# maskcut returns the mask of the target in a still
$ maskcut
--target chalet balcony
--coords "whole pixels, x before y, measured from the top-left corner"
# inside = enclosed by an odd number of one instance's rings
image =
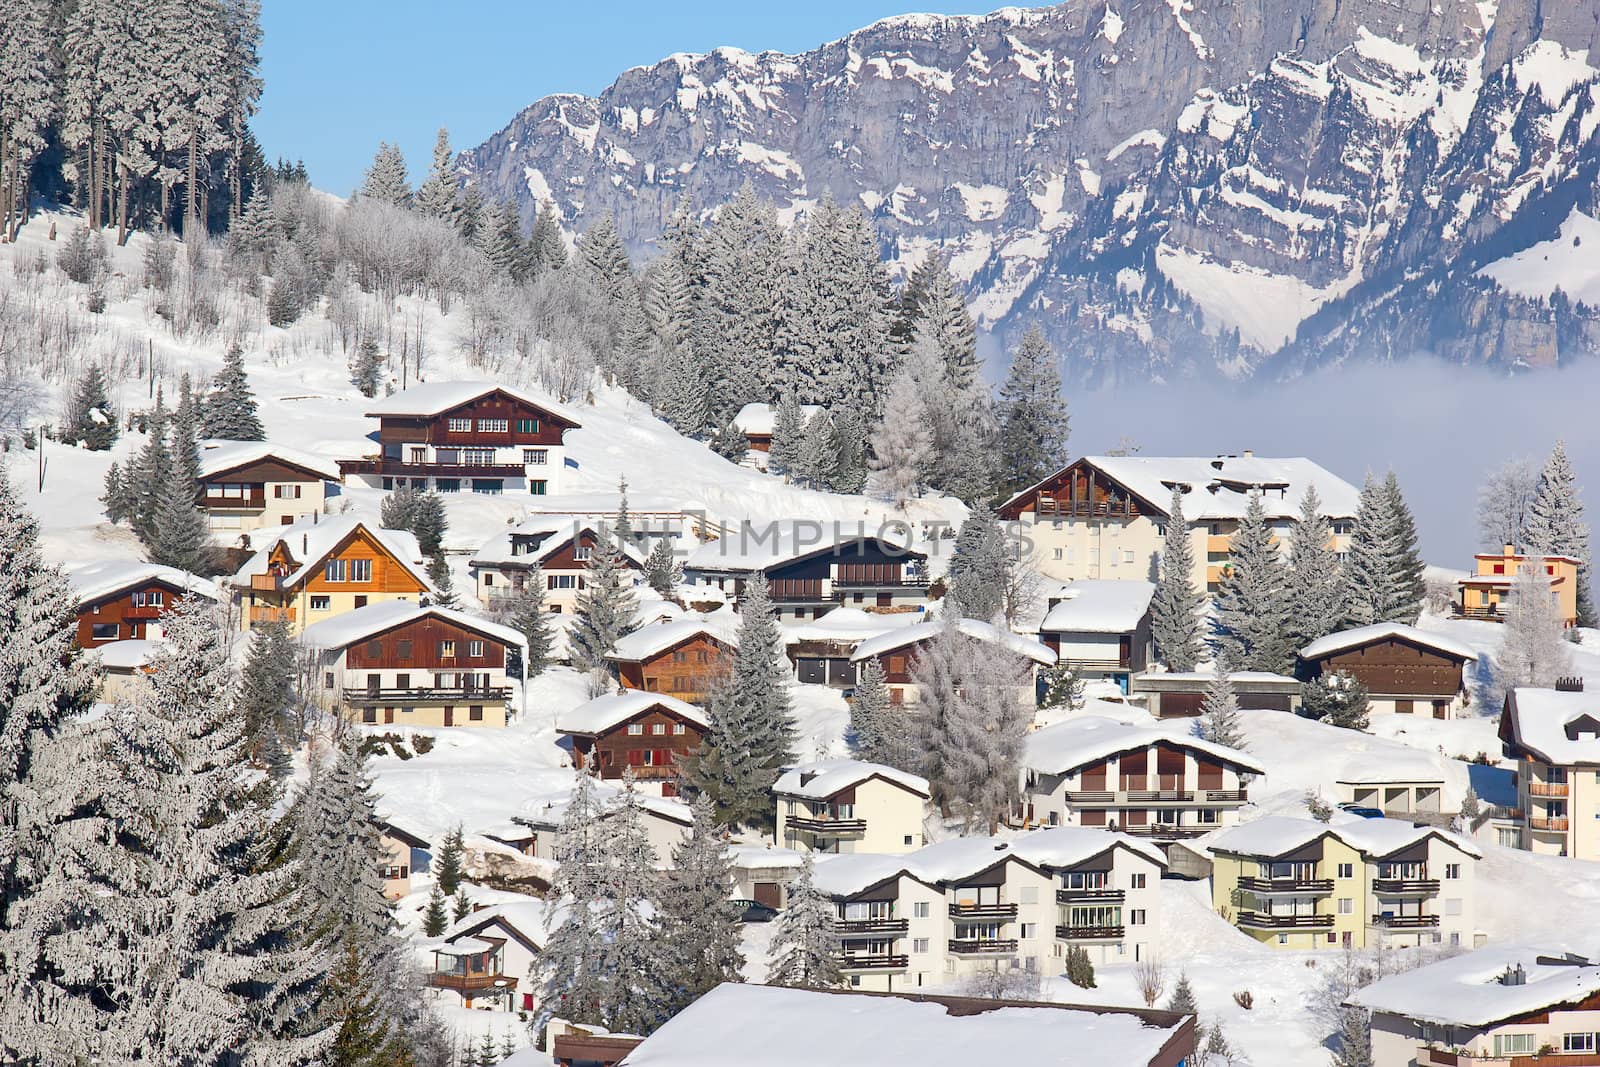
[[[1018,914],[1018,905],[1014,903],[991,903],[967,904],[953,903],[948,906],[948,914],[952,919],[965,920],[990,920],[1007,921],[1014,920]]]
[[[1420,1047],[1415,1052],[1416,1067],[1600,1067],[1600,1054],[1591,1052],[1571,1053],[1551,1053],[1540,1055],[1499,1056],[1449,1051],[1440,1048]]]
[[[263,510],[267,505],[264,493],[258,492],[240,496],[204,495],[199,497],[199,505],[206,510],[212,512],[255,511]]]
[[[898,588],[921,589],[929,586],[930,580],[927,576],[906,575],[890,578],[876,578],[864,576],[842,575],[831,579],[832,586],[835,590],[848,589],[852,590],[863,589],[894,589]]]
[[[1117,831],[1137,837],[1146,837],[1167,840],[1180,840],[1199,837],[1216,829],[1216,825],[1198,826],[1181,826],[1170,824],[1153,823],[1140,825],[1127,825],[1116,827]]]
[[[1007,939],[970,938],[966,939],[949,939],[948,950],[951,954],[967,956],[984,955],[1002,955],[1016,953],[1019,942],[1015,939]]]
[[[1529,795],[1537,797],[1567,797],[1569,793],[1569,784],[1562,782],[1529,781]]]
[[[443,703],[460,704],[504,702],[511,698],[511,687],[463,688],[361,688],[344,688],[342,697],[346,703],[356,705],[379,704],[387,705]]]
[[[296,609],[292,607],[260,606],[250,606],[248,616],[248,620],[251,626],[281,621],[293,625],[296,618]]]
[[[774,579],[769,584],[769,598],[775,602],[785,602],[820,603],[823,599],[821,579]]]
[[[1334,889],[1333,879],[1268,878],[1242,877],[1238,879],[1238,889],[1257,895],[1289,894],[1294,895],[1330,895]]]
[[[1126,671],[1131,669],[1130,664],[1121,660],[1107,659],[1083,659],[1062,656],[1061,661],[1081,672],[1111,672]]]
[[[1421,915],[1396,915],[1386,916],[1380,915],[1372,915],[1371,922],[1373,926],[1396,930],[1408,930],[1433,928],[1439,926],[1440,920],[1437,914]]]
[[[1452,612],[1452,618],[1499,622],[1504,621],[1504,614],[1497,605],[1468,607],[1460,604],[1454,604]]]
[[[129,605],[124,611],[124,620],[153,620],[159,618],[165,609],[165,605],[155,604],[145,604],[143,605]]]
[[[1334,926],[1335,917],[1330,914],[1270,914],[1248,911],[1242,911],[1237,914],[1237,925],[1247,928],[1269,930],[1325,929]]]
[[[1065,888],[1056,890],[1056,903],[1065,904],[1084,903],[1088,904],[1103,903],[1122,903],[1126,896],[1125,890],[1110,888],[1090,888],[1078,889]]]
[[[834,925],[835,931],[841,936],[852,936],[878,934],[905,935],[909,930],[909,921],[904,918],[870,918],[868,919],[836,919]]]
[[[1440,891],[1440,881],[1436,879],[1416,879],[1376,878],[1373,884],[1374,892],[1385,895],[1403,895],[1408,896],[1433,895]]]
[[[368,457],[358,460],[339,460],[341,476],[366,475],[409,477],[520,478],[527,476],[527,468],[520,464],[441,463],[432,461],[416,462],[384,457]]]
[[[785,820],[788,827],[818,836],[841,838],[854,838],[863,836],[867,828],[865,819],[839,819],[804,817],[790,817]]]
[[[882,954],[865,954],[861,955],[841,954],[838,958],[842,971],[882,971],[905,970],[909,965],[908,955]]]
[[[489,990],[497,992],[515,990],[519,981],[516,977],[499,974],[462,974],[443,972],[433,972],[428,975],[429,985],[435,988],[447,989],[466,994]]]
[[[1528,817],[1528,826],[1534,831],[1566,833],[1569,829],[1569,819],[1565,817],[1536,817]]]
[[[1035,513],[1041,519],[1092,518],[1109,518],[1130,519],[1139,517],[1138,509],[1129,501],[1115,501],[1061,500],[1041,494],[1035,497]]]
[[[286,580],[285,576],[278,575],[270,574],[251,574],[250,579],[250,589],[255,592],[262,592],[275,593],[280,592],[284,589]]]
[[[1058,940],[1069,941],[1088,941],[1121,940],[1126,929],[1121,925],[1057,925],[1055,935]]]
[[[1164,806],[1192,805],[1242,805],[1248,801],[1248,791],[1244,789],[1225,790],[1221,789],[1162,789],[1156,790],[1139,789],[1135,790],[1078,790],[1065,792],[1064,798],[1067,803],[1087,807]]]

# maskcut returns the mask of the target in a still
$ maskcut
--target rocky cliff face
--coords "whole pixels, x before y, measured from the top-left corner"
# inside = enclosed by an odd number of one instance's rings
[[[645,254],[682,197],[708,211],[748,182],[792,217],[825,196],[861,205],[880,230],[886,256],[907,267],[934,248],[948,254],[982,324],[1007,341],[1033,320],[1045,322],[1076,380],[1100,381],[1297,372],[1349,358],[1391,358],[1425,350],[1465,362],[1543,365],[1596,350],[1600,320],[1574,288],[1570,251],[1548,272],[1526,261],[1528,247],[1557,240],[1561,224],[1597,217],[1600,110],[1600,0],[1222,0],[1074,0],[1052,8],[1004,10],[984,17],[909,16],[884,21],[800,56],[720,50],[627,71],[599,97],[557,96],[539,100],[463,161],[488,195],[553,204],[570,230],[610,213],[629,244]],[[1600,266],[1591,281],[1600,305]]]

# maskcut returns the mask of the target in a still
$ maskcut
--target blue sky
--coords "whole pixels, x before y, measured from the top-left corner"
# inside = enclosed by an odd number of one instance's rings
[[[910,10],[965,11],[984,7],[903,0],[898,4],[866,0],[805,0],[791,5],[749,0],[692,0],[686,4],[618,0],[608,3],[513,2],[494,0],[449,4],[396,0],[268,0],[262,6],[264,96],[255,128],[268,159],[303,158],[316,185],[343,195],[356,185],[382,139],[400,143],[415,178],[427,165],[436,129],[446,125],[457,150],[480,143],[535,99],[553,92],[598,93],[627,67],[648,64],[679,50],[701,52],[726,44],[752,50],[802,51],[878,19]]]

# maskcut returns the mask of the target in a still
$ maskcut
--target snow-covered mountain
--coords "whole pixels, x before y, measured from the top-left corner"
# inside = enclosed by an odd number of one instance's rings
[[[487,195],[552,205],[576,231],[609,212],[631,247],[647,253],[681,197],[703,211],[725,202],[747,181],[791,217],[826,196],[861,205],[881,231],[886,255],[903,267],[939,247],[968,286],[979,321],[1008,341],[1034,318],[1047,323],[1074,379],[1099,381],[1263,373],[1284,375],[1353,357],[1389,358],[1428,350],[1462,362],[1547,365],[1600,349],[1600,315],[1554,292],[1567,270],[1502,270],[1496,263],[1600,219],[1595,136],[1600,107],[1600,0],[1072,0],[1059,6],[962,17],[915,15],[888,19],[798,56],[719,49],[627,71],[597,98],[561,94],[538,100],[463,160]]]

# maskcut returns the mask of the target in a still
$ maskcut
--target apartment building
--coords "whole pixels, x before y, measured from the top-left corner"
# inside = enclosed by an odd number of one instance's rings
[[[776,841],[787,849],[816,852],[898,854],[911,852],[925,845],[924,826],[930,794],[927,779],[885,765],[848,759],[832,759],[797,765],[785,770],[771,788],[776,801]]]
[[[340,482],[338,464],[299,450],[268,442],[202,441],[198,472],[198,501],[214,534],[226,536],[272,526],[287,526],[310,518],[324,511],[328,483]]]
[[[1192,577],[1196,587],[1215,592],[1230,562],[1231,540],[1253,494],[1259,494],[1278,542],[1287,545],[1305,491],[1314,485],[1332,527],[1335,551],[1345,553],[1359,502],[1359,489],[1306,458],[1258,458],[1248,451],[1236,456],[1196,457],[1094,456],[1080,458],[1004,503],[997,512],[1002,519],[1021,523],[1033,548],[1035,565],[1046,576],[1064,581],[1081,579],[1156,580],[1173,488],[1184,492],[1183,510],[1195,563]]]
[[[469,561],[479,599],[488,604],[499,598],[523,595],[532,571],[538,567],[545,587],[545,610],[559,614],[572,614],[585,587],[588,564],[599,539],[600,524],[578,524],[564,516],[533,516],[483,545]],[[641,579],[646,553],[637,543],[614,543],[620,563],[636,585]]]
[[[941,618],[895,628],[859,642],[849,658],[859,671],[868,660],[877,660],[883,671],[892,704],[908,704],[917,703],[919,691],[913,675],[919,649],[938,635],[946,624]],[[962,618],[956,624],[960,633],[967,638],[1019,658],[1027,666],[1027,678],[1018,688],[1018,701],[1032,707],[1036,702],[1038,668],[1052,666],[1056,661],[1056,653],[1041,642],[977,620]]]
[[[690,703],[704,704],[713,688],[731,669],[738,642],[731,617],[718,624],[691,619],[660,622],[640,627],[619,639],[607,658],[616,665],[621,684],[630,689],[664,693]]]
[[[1559,615],[1567,627],[1577,626],[1578,575],[1583,562],[1573,557],[1554,555],[1547,556],[1519,553],[1514,546],[1505,545],[1500,553],[1479,553],[1474,557],[1475,573],[1459,580],[1455,617],[1491,621],[1503,621],[1506,604],[1512,582],[1520,568],[1528,566],[1543,570],[1550,583],[1550,591]]]
[[[1165,862],[1158,849],[1128,837],[1067,826],[1008,838],[954,838],[899,857],[857,853],[829,858],[816,866],[815,883],[836,903],[843,969],[852,988],[891,991],[951,982],[980,971],[1010,968],[1045,974],[1061,973],[1067,948],[1081,945],[1097,964],[1148,959],[1159,937],[1158,891]]]
[[[1507,695],[1498,730],[1506,757],[1517,761],[1517,809],[1522,827],[1521,847],[1535,852],[1595,860],[1600,859],[1600,694],[1585,693],[1581,677],[1562,681],[1555,689],[1515,688]]]
[[[1304,818],[1267,816],[1224,831],[1208,842],[1213,858],[1213,904],[1218,913],[1262,944],[1298,950],[1423,946],[1444,943],[1470,948],[1475,944],[1474,873],[1481,852],[1470,840],[1440,828],[1391,819],[1358,819],[1330,823]]]
[[[562,471],[566,461],[565,432],[581,427],[574,413],[551,400],[489,382],[446,382],[413,386],[379,401],[365,414],[379,420],[380,455],[338,463],[343,477],[386,490],[405,487],[443,492],[555,494],[561,491]]]
[[[412,533],[378,528],[346,516],[332,516],[258,533],[252,541],[257,550],[230,580],[243,629],[281,618],[297,636],[310,625],[356,609],[396,599],[416,603],[434,592],[426,573],[423,554]]]
[[[1033,731],[1026,740],[1022,764],[1023,803],[1014,820],[1018,825],[1077,826],[1115,830],[1164,843],[1205,834],[1238,821],[1238,813],[1249,801],[1248,780],[1265,773],[1265,767],[1248,754],[1173,730],[1135,725],[1088,714]]]
[[[1143,672],[1153,659],[1150,607],[1156,587],[1148,581],[1083,579],[1068,583],[1060,592],[1050,598],[1050,606],[1039,628],[1040,641],[1058,654],[1059,659],[1071,665],[1080,679],[1111,681],[1126,695],[1131,676]]]
[[[1352,676],[1367,689],[1371,713],[1431,716],[1436,719],[1450,719],[1469,702],[1465,673],[1477,659],[1476,651],[1468,644],[1406,624],[1387,622],[1339,631],[1322,637],[1299,650],[1300,674],[1308,680],[1336,671]]]
[[[1583,1066],[1600,1060],[1600,964],[1563,946],[1513,944],[1481,949],[1380,979],[1352,994],[1346,1003],[1371,1012],[1372,1067],[1510,1067],[1514,1065]]]
[[[216,584],[172,567],[135,560],[101,560],[67,569],[67,579],[76,602],[77,619],[75,641],[79,648],[90,649],[121,641],[154,641],[162,638],[161,616],[192,595],[214,603],[222,598]]]

